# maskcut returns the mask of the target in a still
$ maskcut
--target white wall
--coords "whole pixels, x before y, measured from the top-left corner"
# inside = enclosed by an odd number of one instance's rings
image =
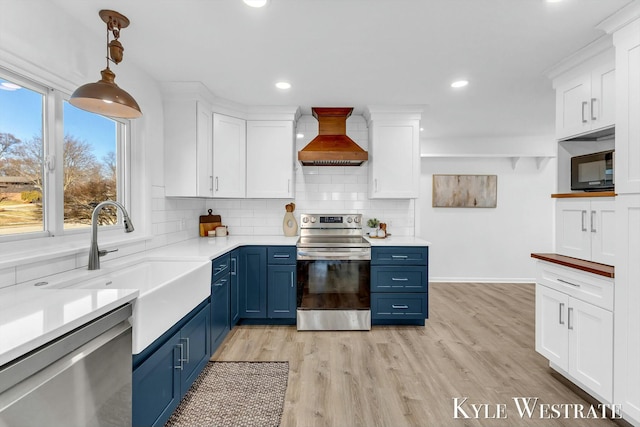
[[[416,206],[417,235],[431,242],[430,253],[430,280],[435,281],[526,282],[532,282],[535,275],[534,261],[529,257],[532,252],[553,252],[553,200],[550,196],[556,189],[556,160],[552,158],[543,161],[539,170],[534,157],[522,157],[513,169],[511,157],[443,157],[423,158],[421,165],[421,191]],[[497,208],[432,208],[432,174],[486,174],[497,175]],[[480,156],[493,154],[516,154],[516,150],[506,153],[506,149],[517,150],[520,141],[537,145],[539,153],[553,155],[553,137],[538,139],[514,139],[512,148],[504,144],[486,143],[490,138],[461,141],[443,141],[432,144],[423,144],[423,152],[440,153],[448,152],[460,155],[465,151]]]

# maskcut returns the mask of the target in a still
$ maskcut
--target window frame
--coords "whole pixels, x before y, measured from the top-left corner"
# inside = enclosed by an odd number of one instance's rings
[[[28,232],[0,235],[0,243],[25,241],[33,239],[58,238],[90,235],[91,227],[76,229],[65,229],[64,222],[63,163],[64,137],[64,102],[70,100],[70,92],[55,88],[53,84],[48,84],[31,77],[25,77],[0,65],[0,77],[20,85],[25,88],[39,93],[43,95],[42,126],[42,161],[42,171],[43,189],[42,193],[43,207],[43,231]],[[131,120],[107,117],[116,123],[116,151],[117,173],[116,181],[117,200],[124,205],[131,215],[131,151],[132,125]],[[117,230],[123,228],[122,215],[118,210],[118,223],[110,225],[99,226],[101,231]]]

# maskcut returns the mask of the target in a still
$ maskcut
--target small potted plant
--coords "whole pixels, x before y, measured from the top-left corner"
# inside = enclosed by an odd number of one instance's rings
[[[367,225],[370,229],[370,231],[369,235],[374,236],[378,235],[377,234],[377,228],[379,225],[379,220],[376,218],[371,218],[367,220]]]

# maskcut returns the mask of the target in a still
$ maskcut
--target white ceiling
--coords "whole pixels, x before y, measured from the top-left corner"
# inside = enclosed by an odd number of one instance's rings
[[[598,23],[626,4],[630,0],[565,0],[560,3],[547,3],[543,0],[271,0],[267,7],[258,10],[248,7],[240,0],[54,0],[60,7],[83,21],[88,27],[95,26],[96,37],[104,37],[104,26],[97,13],[104,8],[116,10],[131,19],[130,27],[122,31],[120,40],[125,47],[125,61],[133,61],[159,81],[201,81],[216,95],[245,105],[300,105],[307,114],[311,106],[352,106],[360,109],[367,105],[424,105],[424,138],[553,134],[554,100],[551,83],[543,73],[570,54],[604,34],[594,28]],[[449,87],[450,81],[464,77],[470,81],[468,88],[455,90]],[[286,93],[273,87],[278,80],[287,80],[294,86]],[[126,89],[135,95],[135,87]]]

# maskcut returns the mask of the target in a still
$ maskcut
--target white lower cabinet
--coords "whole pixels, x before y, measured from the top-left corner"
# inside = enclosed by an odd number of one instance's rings
[[[605,404],[613,402],[613,280],[589,273],[538,261],[538,278],[536,286],[536,351],[549,359],[549,365]]]

